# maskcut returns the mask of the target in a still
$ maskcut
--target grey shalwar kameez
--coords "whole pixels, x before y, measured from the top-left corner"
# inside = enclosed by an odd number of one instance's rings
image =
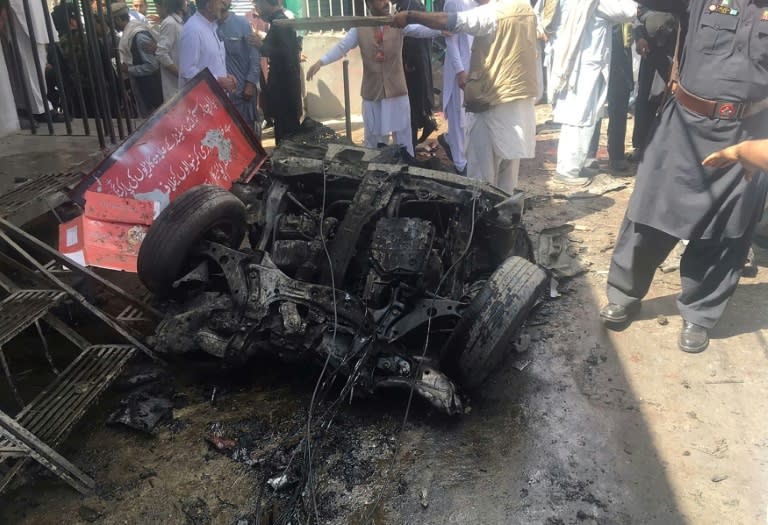
[[[747,255],[754,228],[762,213],[768,187],[765,173],[747,181],[741,164],[725,169],[703,168],[700,163],[708,154],[744,140],[768,138],[768,110],[741,120],[726,120],[697,115],[673,99],[667,103],[638,171],[636,183],[614,252],[608,279],[609,301],[626,307],[637,302],[647,293],[656,268],[665,258],[680,238],[690,241],[681,261],[682,291],[677,304],[684,319],[706,328],[714,327],[736,287]],[[757,102],[768,96],[768,0],[695,0],[679,2],[645,0],[641,2],[654,9],[671,12],[674,4],[688,4],[689,27],[681,69],[681,85],[688,91],[704,99],[731,102]]]
[[[247,37],[252,34],[252,29],[245,17],[229,13],[226,19],[220,22],[218,29],[219,37],[223,40],[226,52],[226,63],[227,73],[233,75],[237,82],[237,92],[230,94],[230,99],[246,123],[259,134],[261,124],[257,122],[257,113],[256,104],[257,95],[256,91],[250,99],[244,98],[243,93],[247,82],[251,82],[258,90],[260,77],[260,62],[261,56],[258,48],[248,44]]]

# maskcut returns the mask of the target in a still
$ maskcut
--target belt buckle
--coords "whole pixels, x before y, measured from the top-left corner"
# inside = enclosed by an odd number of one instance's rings
[[[716,102],[714,109],[713,114],[710,118],[724,120],[738,120],[742,119],[747,107],[747,104],[732,102]]]

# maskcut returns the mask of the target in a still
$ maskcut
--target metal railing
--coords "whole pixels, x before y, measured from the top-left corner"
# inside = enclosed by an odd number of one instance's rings
[[[11,59],[8,64],[9,74],[19,80],[16,84],[32,134],[38,134],[41,123],[37,122],[35,115],[44,115],[42,123],[50,135],[55,135],[54,121],[63,120],[68,136],[73,134],[72,121],[81,120],[84,135],[91,135],[92,122],[101,148],[105,148],[107,139],[114,145],[133,131],[132,119],[137,116],[135,105],[125,84],[125,79],[119,74],[120,64],[116,37],[106,20],[112,20],[111,2],[97,1],[95,13],[89,0],[62,0],[57,8],[64,10],[65,23],[61,24],[57,39],[46,0],[22,0],[24,20],[26,24],[30,49],[21,49],[26,38],[20,38],[24,28],[19,26],[13,13],[8,12],[7,21]],[[40,2],[45,22],[49,63],[42,63],[33,18],[32,2]],[[33,78],[42,96],[43,113],[38,113],[39,106],[33,99],[32,86],[25,80]],[[34,63],[34,71],[26,71],[22,57],[22,53],[31,53]],[[46,76],[46,66],[52,68]]]

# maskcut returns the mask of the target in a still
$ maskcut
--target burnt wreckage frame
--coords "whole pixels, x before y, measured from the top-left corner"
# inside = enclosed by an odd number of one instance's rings
[[[196,186],[172,202],[159,216],[142,244],[138,264],[139,277],[155,295],[173,297],[168,314],[157,328],[152,342],[158,352],[180,354],[199,350],[235,363],[265,351],[287,361],[315,359],[349,379],[356,395],[391,386],[412,389],[449,415],[462,411],[454,380],[468,390],[479,386],[504,356],[548,281],[546,272],[534,264],[530,240],[521,223],[522,195],[511,196],[483,182],[398,163],[396,149],[375,150],[338,144],[286,143],[274,152],[270,171],[263,171],[247,183],[236,183],[230,192],[214,186]],[[251,247],[240,248],[246,233]]]

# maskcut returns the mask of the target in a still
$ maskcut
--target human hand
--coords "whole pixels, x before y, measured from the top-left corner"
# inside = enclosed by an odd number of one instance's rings
[[[465,87],[468,79],[468,75],[466,71],[462,71],[458,73],[457,73],[456,77],[459,87],[463,90]]]
[[[149,40],[151,41],[146,42],[142,45],[142,49],[146,52],[154,55],[156,52],[157,47],[157,43],[153,40]]]
[[[636,40],[635,47],[638,54],[642,56],[646,56],[650,50],[650,46],[648,41],[643,38],[639,38],[641,39]]]
[[[322,62],[318,59],[308,70],[306,76],[307,81],[311,81],[313,78],[321,68],[323,66]]]
[[[254,47],[261,47],[263,44],[263,40],[261,36],[257,31],[256,33],[252,33],[246,37],[247,39],[248,44]]]
[[[235,78],[231,75],[227,75],[226,77],[219,77],[217,80],[220,86],[226,91],[231,93],[236,91],[237,87],[237,82]]]
[[[120,71],[125,74],[128,74],[128,65],[125,63],[121,63],[120,66]]]
[[[717,169],[729,167],[740,162],[746,170],[745,177],[747,181],[751,180],[756,172],[759,171],[759,167],[743,158],[740,151],[742,144],[737,144],[711,154],[705,158],[702,164],[703,166]]]
[[[250,82],[246,82],[242,96],[244,100],[251,100],[253,97],[255,93],[255,86],[254,84]]]
[[[408,25],[408,11],[400,11],[394,15],[391,24],[392,27],[402,28]]]

